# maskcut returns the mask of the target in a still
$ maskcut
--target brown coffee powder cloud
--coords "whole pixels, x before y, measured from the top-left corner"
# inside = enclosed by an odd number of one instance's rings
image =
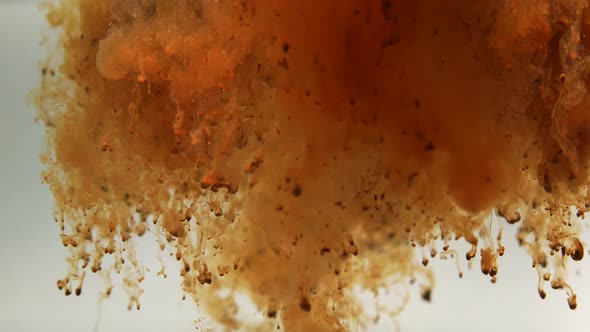
[[[46,6],[48,22],[60,32],[56,51],[46,63],[38,96],[38,116],[47,126],[43,177],[55,196],[55,219],[61,226],[61,240],[70,249],[69,272],[57,285],[67,293],[81,293],[82,281],[89,272],[126,270],[124,281],[133,305],[138,307],[144,270],[134,251],[134,242],[150,229],[163,247],[174,247],[182,264],[183,288],[216,321],[229,329],[262,330],[277,326],[287,331],[348,330],[366,316],[353,291],[355,284],[374,292],[421,275],[425,279],[424,298],[429,299],[429,274],[414,260],[414,245],[448,256],[455,240],[462,238],[473,246],[466,258],[480,256],[482,272],[496,279],[498,255],[502,255],[501,234],[491,234],[490,218],[520,224],[519,240],[540,273],[539,292],[544,298],[543,280],[568,292],[570,306],[575,308],[576,296],[567,284],[561,264],[548,264],[549,260],[582,260],[581,221],[571,214],[583,215],[590,205],[588,187],[590,100],[588,93],[590,13],[584,0],[452,1],[424,0],[409,1],[131,0],[66,0]],[[245,293],[269,318],[256,326],[237,319],[234,294]],[[100,264],[106,255],[114,256],[112,267]]]

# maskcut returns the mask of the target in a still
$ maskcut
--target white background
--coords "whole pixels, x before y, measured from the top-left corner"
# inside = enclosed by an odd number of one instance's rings
[[[167,280],[150,275],[144,283],[146,292],[142,297],[142,310],[130,312],[126,310],[126,297],[119,287],[115,289],[115,295],[99,309],[98,293],[103,290],[103,282],[98,278],[91,276],[85,286],[82,297],[66,297],[56,288],[56,281],[65,271],[65,251],[60,243],[58,226],[51,219],[52,198],[47,187],[40,183],[38,155],[42,141],[43,127],[34,123],[34,110],[24,103],[26,94],[39,81],[39,69],[35,63],[43,56],[43,48],[39,46],[40,33],[43,27],[43,18],[32,1],[0,1],[0,331],[92,331],[98,321],[100,331],[194,331],[195,307],[190,301],[181,301],[180,279],[171,267]],[[426,303],[421,300],[417,288],[412,291],[412,298],[407,308],[397,320],[403,331],[590,331],[590,269],[588,260],[570,265],[570,281],[578,295],[578,310],[568,310],[565,294],[548,289],[548,298],[542,302],[536,291],[537,274],[531,267],[530,258],[515,244],[513,226],[506,231],[507,254],[501,258],[498,282],[495,286],[475,267],[459,280],[455,266],[451,261],[436,261],[434,265],[437,283],[432,295],[433,303]],[[153,248],[143,245],[140,255],[157,267]]]

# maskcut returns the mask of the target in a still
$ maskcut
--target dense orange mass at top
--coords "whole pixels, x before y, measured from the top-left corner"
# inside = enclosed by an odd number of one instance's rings
[[[128,264],[125,280],[133,304],[138,306],[144,269],[135,256],[133,242],[150,228],[161,243],[174,247],[183,266],[183,287],[217,322],[230,329],[263,330],[276,326],[287,331],[346,330],[368,319],[352,292],[355,285],[376,292],[421,274],[426,283],[424,297],[428,298],[429,274],[414,262],[412,244],[430,248],[432,256],[454,254],[448,243],[461,237],[473,246],[467,257],[481,256],[481,270],[495,279],[498,255],[504,254],[500,234],[491,234],[489,219],[496,216],[511,223],[520,223],[519,242],[531,255],[535,266],[553,288],[566,288],[571,308],[577,301],[560,264],[548,264],[549,258],[581,260],[584,254],[578,219],[572,218],[572,206],[580,216],[590,207],[588,187],[590,100],[588,93],[590,26],[586,0],[450,1],[426,0],[405,1],[127,0],[63,0],[47,7],[49,24],[59,28],[58,59],[47,61],[38,95],[39,117],[47,126],[44,181],[50,185],[56,200],[55,218],[61,225],[63,244],[71,249],[69,274],[57,285],[67,293],[80,288],[87,271],[118,271]],[[236,292],[245,293],[270,319],[254,324],[238,320],[233,302]],[[104,255],[114,255],[114,266],[100,266]],[[539,294],[546,296],[540,281]]]

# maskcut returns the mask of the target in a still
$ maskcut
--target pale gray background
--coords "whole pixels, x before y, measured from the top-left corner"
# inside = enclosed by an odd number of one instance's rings
[[[61,277],[66,268],[64,258],[66,253],[60,242],[58,228],[51,218],[52,198],[47,187],[40,184],[38,153],[41,145],[43,128],[33,122],[34,110],[24,104],[26,92],[39,80],[39,72],[36,62],[43,56],[43,49],[38,45],[43,20],[32,1],[0,1],[0,249],[0,331],[92,331],[96,322],[100,320],[100,331],[194,331],[195,308],[190,301],[181,302],[180,280],[171,268],[167,281],[150,275],[144,285],[147,291],[142,297],[142,311],[127,312],[125,295],[119,287],[115,291],[115,296],[103,304],[101,313],[98,305],[98,292],[103,290],[103,282],[98,278],[92,277],[86,282],[83,297],[66,297],[56,289],[56,280]],[[501,260],[498,284],[493,285],[475,267],[459,280],[453,262],[435,262],[437,286],[433,292],[433,304],[421,302],[417,289],[413,289],[413,298],[399,318],[399,326],[405,331],[590,331],[590,265],[588,259],[581,263],[570,265],[570,279],[578,294],[579,306],[576,311],[570,311],[567,306],[565,294],[548,289],[548,300],[540,300],[536,291],[537,274],[530,266],[530,258],[515,245],[513,228],[509,228],[506,235],[507,253]],[[155,269],[154,249],[143,245],[139,254]]]

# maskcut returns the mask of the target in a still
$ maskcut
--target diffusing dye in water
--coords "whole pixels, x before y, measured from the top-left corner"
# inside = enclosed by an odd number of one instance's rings
[[[544,283],[566,292],[570,308],[576,308],[576,296],[565,280],[564,261],[582,259],[585,251],[580,238],[583,214],[590,209],[590,112],[589,77],[590,19],[587,0],[344,1],[182,0],[64,0],[44,7],[50,24],[58,30],[59,39],[42,69],[42,82],[37,94],[38,117],[46,125],[43,178],[55,197],[55,219],[61,228],[61,239],[69,251],[67,275],[57,283],[65,294],[81,294],[84,277],[101,270],[108,275],[122,271],[131,306],[139,308],[145,269],[136,257],[134,243],[151,231],[163,250],[172,247],[181,263],[182,287],[211,319],[227,329],[305,331],[350,330],[374,319],[358,299],[358,289],[371,292],[377,300],[392,287],[416,279],[428,301],[433,280],[424,268],[430,257],[458,255],[452,248],[457,239],[473,245],[465,258],[481,261],[481,271],[495,281],[503,251],[501,232],[492,232],[491,222],[519,224],[518,240],[539,272],[538,293],[545,298]],[[246,295],[266,319],[252,323],[241,319],[235,297]],[[425,247],[423,261],[416,260],[414,247]],[[380,310],[392,315],[404,306],[401,299],[398,307]]]

